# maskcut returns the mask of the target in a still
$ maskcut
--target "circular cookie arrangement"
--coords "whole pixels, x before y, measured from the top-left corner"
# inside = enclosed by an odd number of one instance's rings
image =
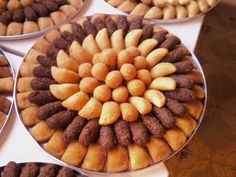
[[[171,20],[175,19],[180,20],[187,19],[206,12],[217,4],[218,0],[104,0],[114,7],[128,14],[137,16],[141,16],[147,19],[164,20]]]
[[[17,163],[13,161],[11,161],[4,167],[0,167],[0,176],[3,177],[85,177],[85,176],[80,174],[80,173],[73,170],[69,168],[60,166],[58,165],[46,163],[37,163],[33,162],[25,163]]]
[[[13,90],[14,84],[13,71],[8,60],[7,59],[4,54],[0,48],[0,133],[6,121],[9,116],[11,110],[12,104],[12,100]]]
[[[54,26],[62,23],[72,16],[83,6],[84,0],[0,0],[0,36],[13,36],[32,33],[48,29]]]
[[[185,145],[198,126],[202,117],[205,101],[205,95],[203,74],[192,57],[187,48],[183,46],[178,38],[160,27],[145,21],[139,17],[127,17],[115,15],[110,16],[101,14],[88,17],[79,18],[52,31],[40,38],[25,57],[19,71],[16,87],[16,100],[18,111],[22,121],[33,137],[48,153],[69,164],[86,170],[108,172],[120,172],[141,169],[166,159]]]

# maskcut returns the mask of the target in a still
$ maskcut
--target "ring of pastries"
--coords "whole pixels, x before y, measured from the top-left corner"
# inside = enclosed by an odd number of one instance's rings
[[[141,16],[147,19],[160,19],[167,20],[176,19],[180,20],[181,19],[185,19],[196,16],[196,15],[207,12],[210,8],[214,7],[217,4],[218,0],[104,0],[114,7],[128,14],[137,16]]]
[[[32,33],[44,30],[60,24],[67,20],[67,19],[71,17],[83,6],[84,0],[0,0],[0,36],[12,36]]]
[[[55,164],[45,163],[37,163],[33,162],[23,163],[17,163],[13,161],[10,161],[6,166],[2,167],[0,167],[0,176],[3,177],[85,177],[85,176],[76,171],[75,171],[72,169],[67,167],[63,167]]]
[[[6,97],[11,96],[12,96],[13,92],[14,82],[12,70],[10,65],[7,59],[1,52],[1,49],[0,52],[0,132],[3,127],[5,123],[10,112],[12,106],[12,102]]]
[[[36,43],[25,57],[18,74],[16,102],[23,122],[33,137],[48,153],[69,164],[86,170],[108,172],[119,172],[142,169],[167,158],[173,153],[182,147],[195,130],[198,125],[202,113],[205,94],[203,77],[193,61],[191,55],[178,38],[160,27],[147,22],[138,17],[111,15],[96,14],[90,17],[83,17],[50,32],[43,37]]]

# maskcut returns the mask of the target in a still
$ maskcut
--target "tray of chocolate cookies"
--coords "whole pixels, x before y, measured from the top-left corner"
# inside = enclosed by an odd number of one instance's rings
[[[15,99],[17,112],[19,117],[34,140],[49,154],[56,159],[69,165],[87,174],[100,174],[131,173],[155,165],[172,157],[188,143],[198,128],[204,115],[207,97],[206,83],[203,71],[196,57],[182,44],[180,39],[161,27],[139,17],[112,15],[96,14],[92,16],[78,18],[51,31],[40,38],[27,53],[17,75],[17,81],[15,89]]]
[[[120,1],[114,0],[104,0],[112,6],[125,13],[136,16],[140,16],[153,21],[157,23],[176,23],[183,22],[194,19],[197,17],[206,13],[216,6],[220,1],[221,0],[140,0],[118,0]]]
[[[67,167],[63,167],[59,165],[49,163],[35,162],[31,162],[17,163],[13,161],[11,161],[7,163],[6,166],[0,167],[0,176],[3,177],[85,177],[87,176],[83,175],[76,171],[72,169]]]
[[[72,18],[82,9],[87,0],[0,0],[0,40],[15,40],[29,38],[41,35],[53,27],[59,25]]]
[[[14,78],[14,72],[12,66],[10,62],[7,58],[6,56],[0,48],[0,134],[2,130],[10,115],[13,103],[13,96]]]

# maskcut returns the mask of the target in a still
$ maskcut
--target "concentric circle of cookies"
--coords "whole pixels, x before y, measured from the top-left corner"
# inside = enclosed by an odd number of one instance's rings
[[[9,161],[5,166],[0,167],[0,173],[1,177],[8,177],[12,176],[17,177],[53,177],[51,176],[60,177],[86,177],[73,169],[67,167],[63,167],[59,165],[48,163],[37,162],[17,163],[13,161]]]
[[[7,120],[10,115],[11,110],[13,102],[13,95],[14,79],[14,75],[12,67],[7,58],[4,54],[0,48],[0,133],[3,128]]]
[[[53,27],[53,26],[61,24],[74,15],[81,9],[85,1],[86,0],[0,0],[0,37],[7,36],[16,36],[26,34],[38,34],[35,32],[41,31],[45,31],[45,30]]]
[[[143,17],[147,19],[164,20],[170,21],[174,19],[181,20],[190,18],[206,12],[212,8],[217,4],[218,0],[104,0],[108,3],[114,7],[128,14]]]
[[[158,26],[149,23],[138,17],[134,18],[115,15],[110,16],[98,14],[91,17],[83,17],[52,31],[41,38],[32,48],[26,56],[20,68],[18,76],[16,100],[22,121],[36,141],[50,154],[73,166],[92,171],[111,172],[120,172],[141,169],[164,160],[184,146],[199,125],[201,119],[204,106],[205,95],[203,75],[196,65],[188,50],[182,45],[180,39]]]

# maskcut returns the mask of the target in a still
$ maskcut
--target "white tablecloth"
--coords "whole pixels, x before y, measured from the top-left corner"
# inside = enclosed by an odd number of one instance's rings
[[[46,153],[39,146],[33,139],[24,127],[20,120],[16,115],[15,109],[13,109],[11,116],[7,124],[0,137],[0,166],[4,165],[8,162],[12,160],[19,162],[30,161],[60,163],[53,159]],[[161,25],[172,33],[180,37],[183,43],[188,46],[190,50],[194,50],[203,19],[203,16],[191,21],[179,24],[175,24]],[[121,12],[107,4],[101,0],[90,0],[86,5],[79,15],[91,15],[95,13],[122,14]],[[10,49],[18,52],[22,54],[22,55],[26,53],[37,39],[38,38],[29,39],[18,41],[0,41],[0,45]],[[169,173],[162,162],[160,165],[153,167],[148,170],[141,171],[140,173],[133,174],[130,176],[155,177],[167,177]],[[15,71],[16,73],[23,59],[10,53],[6,53],[13,65]]]

